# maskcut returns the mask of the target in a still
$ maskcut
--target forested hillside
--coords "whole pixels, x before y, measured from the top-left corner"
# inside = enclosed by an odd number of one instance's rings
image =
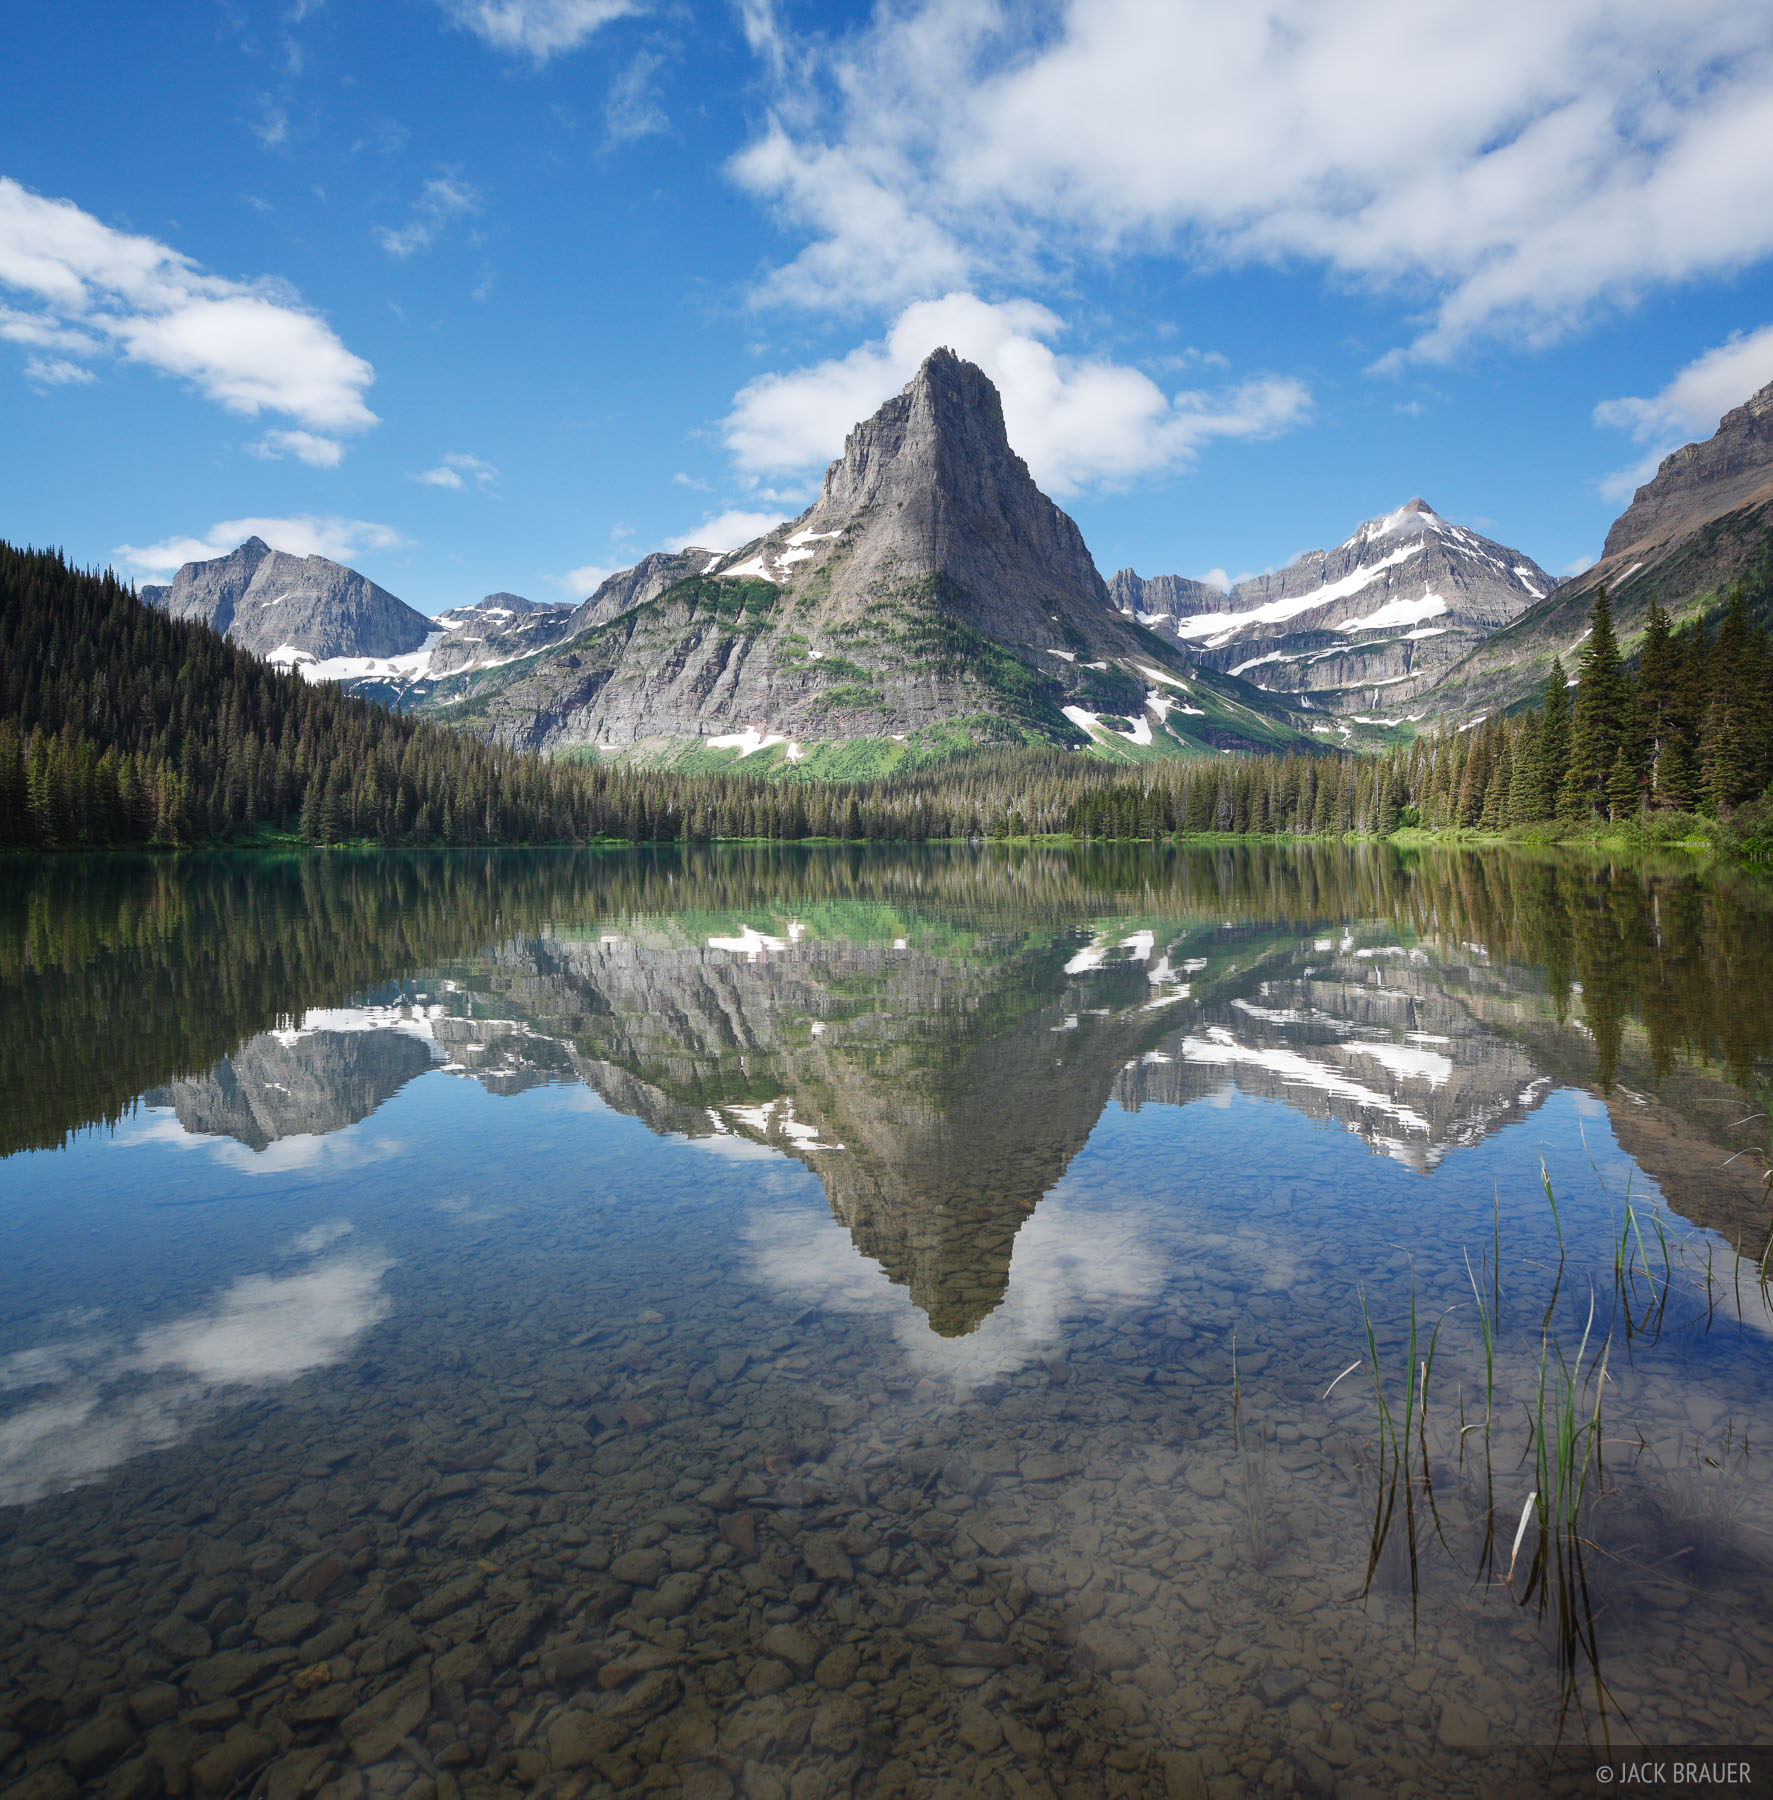
[[[0,545],[0,845],[42,847],[219,840],[270,828],[320,842],[361,836],[387,842],[583,838],[605,828],[603,784],[574,771],[499,749],[276,670],[199,623],[181,623],[142,603],[112,576],[74,571],[57,555]]]
[[[1383,755],[1223,756],[1125,766],[1055,750],[999,750],[870,782],[677,775],[511,752],[271,668],[201,625],[178,623],[145,606],[112,578],[72,571],[57,555],[0,549],[0,846],[31,848],[223,842],[279,831],[316,843],[364,840],[385,844],[744,838],[924,839],[1062,834],[1136,839],[1177,833],[1388,834],[1403,825],[1497,829],[1555,819],[1573,824],[1650,815],[1730,817],[1773,782],[1773,652],[1740,587],[1716,631],[1699,622],[1677,630],[1656,613],[1635,672],[1621,662],[1604,593],[1597,596],[1574,687],[1557,664],[1541,708],[1400,746]]]

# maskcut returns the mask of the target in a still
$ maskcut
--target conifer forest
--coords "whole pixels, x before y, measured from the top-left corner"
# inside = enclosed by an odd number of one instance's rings
[[[452,845],[744,839],[916,840],[1045,836],[1133,839],[1178,835],[1388,835],[1402,828],[1496,832],[1531,826],[1754,817],[1773,777],[1773,647],[1760,620],[1773,579],[1768,563],[1734,586],[1716,628],[1653,608],[1634,659],[1622,658],[1603,587],[1571,667],[1554,658],[1539,705],[1414,737],[1381,754],[1229,755],[1125,764],[1043,748],[999,748],[865,782],[676,774],[599,761],[545,760],[397,713],[270,666],[201,625],[177,622],[146,606],[112,576],[78,572],[57,555],[0,546],[0,848],[174,846],[283,837],[311,844]]]

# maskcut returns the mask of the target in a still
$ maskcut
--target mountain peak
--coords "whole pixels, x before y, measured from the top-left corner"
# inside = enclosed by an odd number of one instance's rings
[[[1722,416],[1717,431],[1702,443],[1689,443],[1664,458],[1652,480],[1637,489],[1630,505],[1609,530],[1603,547],[1602,564],[1629,556],[1643,561],[1643,552],[1658,545],[1668,545],[1741,506],[1773,496],[1773,382]],[[1614,571],[1602,569],[1610,579]]]
[[[224,556],[182,564],[169,586],[144,590],[144,598],[176,618],[202,620],[243,648],[274,659],[324,662],[339,658],[390,657],[418,650],[431,632],[431,621],[355,571],[314,553],[304,557],[275,550],[255,534]]]
[[[842,454],[826,471],[819,498],[808,519],[834,511],[847,517],[880,500],[889,486],[901,501],[911,492],[952,494],[965,510],[997,510],[1013,490],[1016,504],[1045,503],[1024,463],[1009,446],[999,393],[983,369],[941,346],[928,355],[906,387],[848,433]]]

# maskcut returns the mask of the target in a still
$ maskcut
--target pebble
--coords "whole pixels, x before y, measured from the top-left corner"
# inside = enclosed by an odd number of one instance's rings
[[[271,1737],[241,1723],[232,1728],[220,1744],[196,1760],[190,1771],[197,1794],[208,1800],[218,1800],[236,1790],[246,1777],[274,1754],[277,1745]]]
[[[818,1639],[802,1628],[781,1623],[767,1631],[759,1641],[759,1649],[765,1654],[789,1665],[797,1677],[803,1679],[810,1675],[820,1660],[823,1649]]]
[[[388,1687],[344,1718],[339,1730],[360,1765],[369,1765],[381,1761],[424,1720],[430,1704],[430,1676],[422,1670]]]

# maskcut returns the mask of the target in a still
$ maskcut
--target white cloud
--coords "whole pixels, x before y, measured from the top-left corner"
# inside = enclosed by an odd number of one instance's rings
[[[304,515],[284,518],[250,517],[218,522],[201,537],[175,536],[146,547],[120,545],[113,553],[128,569],[145,574],[173,572],[186,561],[202,561],[225,555],[249,537],[258,536],[275,549],[299,556],[316,555],[343,562],[366,550],[384,550],[402,547],[407,541],[392,527],[361,520]]]
[[[1602,498],[1613,503],[1627,503],[1638,488],[1653,478],[1662,460],[1681,440],[1677,438],[1651,449],[1631,464],[1602,476],[1595,483],[1595,488]]]
[[[279,148],[287,142],[289,135],[289,123],[286,109],[267,95],[260,98],[258,118],[249,122],[249,128],[265,148]]]
[[[35,312],[0,309],[0,337],[86,359],[108,352],[187,380],[207,398],[238,414],[281,413],[322,432],[358,431],[377,423],[362,396],[375,377],[371,364],[349,352],[329,326],[279,283],[241,283],[207,274],[188,258],[151,238],[117,231],[67,201],[44,198],[0,176],[0,286],[29,298]]]
[[[268,461],[291,456],[314,467],[331,468],[339,466],[344,454],[344,447],[334,439],[300,430],[273,430],[247,446],[249,453]]]
[[[445,9],[456,24],[469,30],[495,49],[530,56],[539,66],[553,54],[578,48],[605,24],[643,9],[633,0],[444,0]]]
[[[238,1280],[220,1296],[212,1310],[142,1332],[130,1363],[138,1370],[177,1370],[214,1385],[255,1384],[286,1379],[341,1359],[356,1336],[388,1314],[389,1303],[380,1289],[381,1278],[394,1264],[387,1256],[342,1256],[289,1276],[253,1275]]]
[[[621,143],[668,131],[670,123],[657,98],[656,77],[665,59],[656,53],[642,51],[612,81],[605,109],[606,132],[611,143]]]
[[[774,79],[775,109],[732,173],[811,241],[762,291],[793,304],[890,306],[988,277],[1022,283],[1078,260],[1157,253],[1203,268],[1309,260],[1341,279],[1398,289],[1425,307],[1409,356],[1441,359],[1479,332],[1542,342],[1653,288],[1741,269],[1773,252],[1773,44],[1764,9],[1714,0],[1502,0],[1476,9],[1463,0],[1281,0],[1251,8],[1209,0],[1063,0],[1053,9],[1012,8],[989,0],[931,0],[877,9],[868,25],[826,46],[778,30],[766,0],[753,0],[743,16],[751,42]]]
[[[1089,485],[1114,485],[1151,472],[1186,465],[1212,437],[1269,435],[1305,418],[1311,402],[1304,384],[1287,377],[1262,377],[1214,393],[1192,390],[1167,395],[1143,371],[1105,359],[1062,356],[1044,342],[1063,331],[1060,319],[1028,299],[991,304],[971,294],[955,293],[906,307],[883,340],[799,371],[761,376],[739,391],[724,427],[727,444],[740,468],[755,475],[821,466],[840,451],[847,430],[905,385],[929,351],[945,344],[982,367],[1000,388],[1009,440],[1044,488],[1064,495]]]
[[[563,575],[550,578],[560,589],[572,597],[581,599],[590,595],[610,576],[618,572],[614,566],[584,565],[568,571]]]
[[[1773,323],[1750,333],[1733,333],[1725,343],[1703,353],[1679,371],[1660,393],[1650,398],[1625,397],[1600,403],[1594,410],[1595,424],[1627,429],[1638,443],[1680,432],[1694,439],[1711,436],[1722,416],[1773,380]]]
[[[97,378],[89,367],[62,358],[30,356],[25,363],[26,380],[37,386],[50,386],[93,383]]]
[[[328,1248],[340,1239],[351,1234],[355,1228],[351,1221],[338,1219],[317,1224],[297,1235],[290,1245],[290,1253],[298,1255],[315,1255]]]
[[[452,177],[439,177],[428,181],[412,207],[408,222],[398,229],[385,227],[377,228],[376,236],[383,249],[396,258],[404,259],[431,245],[448,223],[459,217],[480,212],[482,205],[481,195],[473,187]]]
[[[675,551],[693,546],[723,552],[736,549],[774,529],[782,520],[781,514],[731,509],[707,518],[698,526],[667,540],[666,548]]]
[[[467,453],[447,453],[442,457],[438,466],[415,474],[412,478],[422,483],[452,490],[461,490],[465,484],[464,478],[472,479],[484,490],[490,490],[496,485],[499,473],[496,467]]]
[[[1608,500],[1623,500],[1654,475],[1663,457],[1683,443],[1711,437],[1722,416],[1773,380],[1773,323],[1748,333],[1734,332],[1726,342],[1707,351],[1682,368],[1658,394],[1649,398],[1623,397],[1597,404],[1593,415],[1596,425],[1626,430],[1636,442],[1653,447],[1630,466],[1602,478],[1597,487]]]

